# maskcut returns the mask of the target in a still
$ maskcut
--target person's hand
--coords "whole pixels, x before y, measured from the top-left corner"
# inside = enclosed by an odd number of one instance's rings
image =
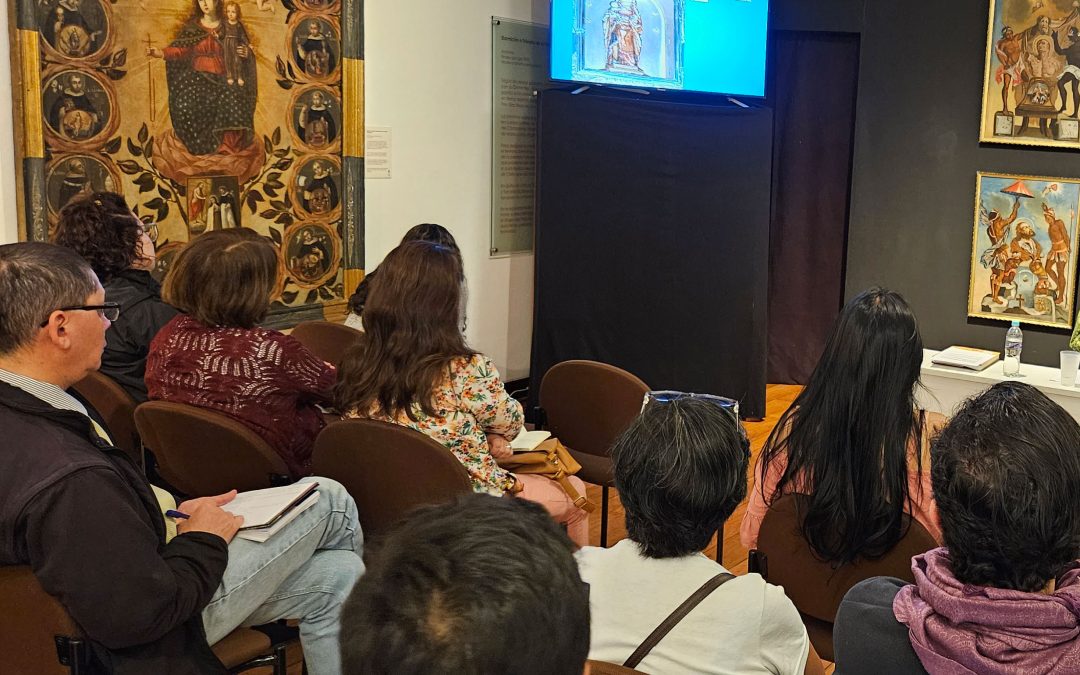
[[[219,536],[227,543],[231,542],[243,523],[243,517],[231,514],[220,507],[234,498],[236,494],[235,490],[223,495],[189,500],[180,505],[183,511],[188,514],[189,518],[178,523],[177,530],[181,534],[189,532],[205,532]]]
[[[240,45],[236,49],[237,54],[242,58],[247,58],[249,50],[248,47]]]
[[[504,436],[497,434],[487,434],[487,438],[489,449],[493,457],[497,459],[502,459],[510,457],[513,453],[510,447],[510,443]]]
[[[146,56],[153,58],[163,58],[163,51],[156,47],[148,47],[146,50]]]

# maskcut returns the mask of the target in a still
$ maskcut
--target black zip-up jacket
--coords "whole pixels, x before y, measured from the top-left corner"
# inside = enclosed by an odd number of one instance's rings
[[[121,303],[121,314],[106,332],[106,347],[102,357],[101,372],[115,380],[139,403],[147,401],[147,390],[144,380],[146,362],[151,341],[164,326],[180,312],[160,299],[160,284],[147,272],[132,269],[123,271],[103,282],[107,301]]]
[[[59,410],[17,388],[0,381],[0,565],[29,565],[45,590],[60,601],[91,641],[92,673],[175,675],[226,672],[207,645],[200,615],[220,583],[228,561],[228,548],[223,538],[207,533],[183,533],[166,545],[163,517],[149,484],[125,454],[97,437],[88,418],[78,413]]]

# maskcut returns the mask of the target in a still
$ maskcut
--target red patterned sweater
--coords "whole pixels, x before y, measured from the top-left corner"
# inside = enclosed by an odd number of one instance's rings
[[[315,356],[295,339],[274,330],[208,327],[182,313],[168,323],[153,340],[147,362],[145,379],[150,399],[183,403],[224,413],[245,424],[269,443],[284,458],[294,478],[309,474],[313,442],[325,423],[314,403],[328,401],[337,374],[334,368]]]

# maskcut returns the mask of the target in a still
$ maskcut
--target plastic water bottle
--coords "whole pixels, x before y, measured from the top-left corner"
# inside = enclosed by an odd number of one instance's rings
[[[1013,321],[1011,326],[1007,332],[1005,342],[1003,367],[1004,365],[1004,375],[1008,377],[1015,377],[1020,375],[1020,361],[1022,349],[1023,335],[1018,321]]]

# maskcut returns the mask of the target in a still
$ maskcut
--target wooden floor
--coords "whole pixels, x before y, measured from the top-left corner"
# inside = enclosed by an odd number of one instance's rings
[[[803,388],[795,385],[767,385],[766,418],[760,422],[744,422],[751,444],[751,458],[749,464],[751,475],[763,445],[782,414],[791,404]],[[723,566],[734,574],[739,575],[747,573],[747,551],[739,542],[739,529],[746,506],[745,500],[736,509],[725,525],[724,531]],[[616,493],[612,488],[609,507],[608,546],[626,537],[624,514]],[[600,516],[598,507],[590,519],[590,544],[600,546]],[[588,493],[589,499],[599,506],[601,499],[601,488],[589,484]],[[715,537],[704,553],[711,558],[715,558],[716,542]],[[827,674],[833,673],[833,664],[823,660]],[[752,476],[748,476],[748,481],[752,483]]]
[[[780,415],[789,407],[802,388],[794,385],[768,385],[766,418],[760,422],[744,422],[751,444],[750,472],[752,472],[763,444],[779,419]],[[739,540],[739,528],[745,508],[745,501],[737,508],[725,525],[723,566],[736,575],[745,574],[747,570],[747,552]],[[608,546],[626,537],[624,514],[616,493],[612,489],[609,513]],[[600,541],[600,518],[599,509],[591,516],[590,529],[590,544],[598,546]],[[589,485],[588,490],[589,499],[599,506],[601,495],[601,488]],[[300,666],[293,660],[300,654],[290,653],[289,675],[300,675]],[[715,538],[705,552],[709,557],[715,557],[716,545]],[[833,673],[833,664],[823,660],[827,674]],[[257,673],[261,671],[254,670],[248,672]]]

